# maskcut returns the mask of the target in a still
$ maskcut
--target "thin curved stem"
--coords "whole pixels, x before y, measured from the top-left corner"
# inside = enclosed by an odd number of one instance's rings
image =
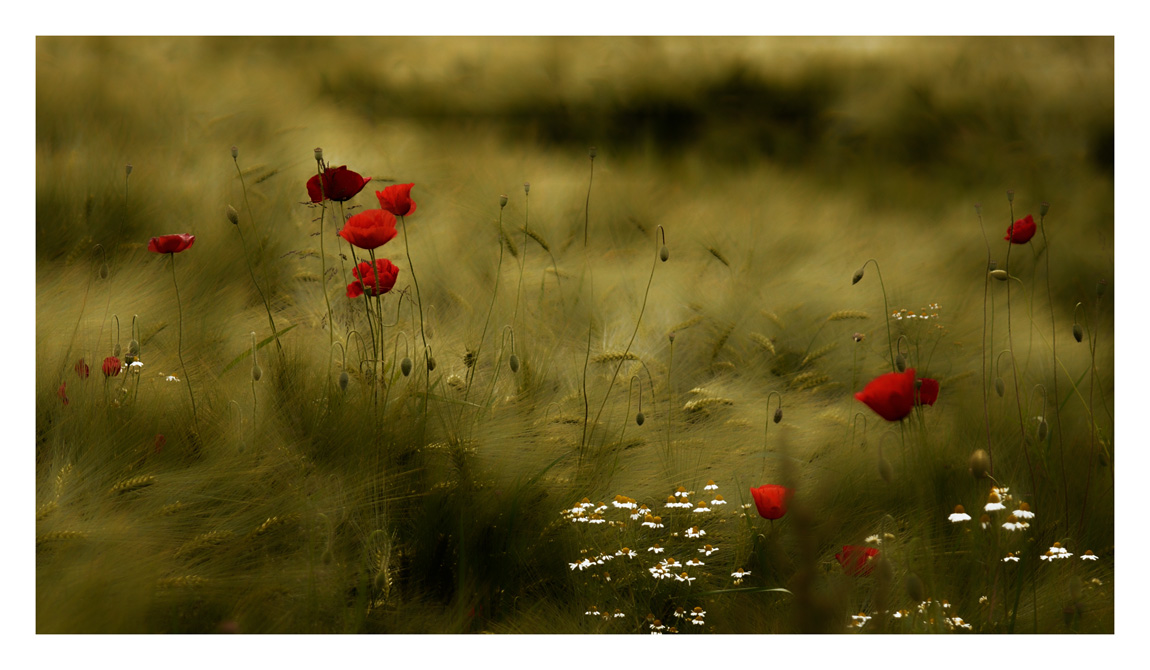
[[[256,279],[249,254],[246,247],[246,243],[241,228],[237,222],[235,227],[239,233],[246,263],[253,282],[264,304],[269,322],[281,360],[282,365],[285,360],[285,355],[270,308],[270,304],[266,295]],[[246,184],[242,172],[238,166],[238,158],[233,157],[233,161],[240,179],[244,202],[252,226],[255,227],[255,221],[246,190]],[[261,255],[263,251],[263,244],[258,230],[256,230]],[[270,281],[267,288],[270,294]]]
[[[190,379],[182,354],[182,305],[178,289],[178,285],[174,265],[174,253],[170,253],[172,275],[177,299],[178,315],[178,346],[177,351],[189,393],[193,411],[193,420],[196,427],[197,436],[199,432],[198,417]]]

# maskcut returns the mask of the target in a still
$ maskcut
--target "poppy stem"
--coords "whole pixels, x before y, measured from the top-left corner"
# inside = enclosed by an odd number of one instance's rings
[[[514,326],[517,322],[517,317],[520,301],[525,264],[529,224],[529,190],[525,190],[525,219],[523,244],[521,248],[522,252],[519,259],[520,269],[516,301],[511,325]]]
[[[1046,260],[1046,280],[1048,292],[1048,301],[1051,313],[1052,332],[1051,347],[1052,351],[1053,393],[1056,400],[1059,396],[1058,389],[1058,362],[1056,344],[1056,334],[1057,326],[1054,311],[1054,300],[1050,280],[1050,258],[1049,243],[1045,235],[1044,220],[1046,205],[1044,202],[1040,212],[1039,230],[1042,234]],[[1055,415],[1059,450],[1059,458],[1064,487],[1064,517],[1069,524],[1069,514],[1068,507],[1069,491],[1064,459],[1063,444],[1063,437],[1061,423],[1061,413],[1055,403],[1053,410]]]
[[[371,315],[369,296],[365,289],[363,296],[364,296],[365,312],[369,328],[369,332],[373,347],[373,358],[379,358],[379,348],[378,348],[374,330],[373,321]],[[359,262],[354,250],[354,245],[351,251],[357,272],[359,268]],[[361,287],[366,287],[363,276],[359,280]],[[382,331],[380,337],[380,346],[382,346]]]
[[[614,383],[622,366],[626,360],[637,334],[647,303],[655,269],[660,261],[657,249],[652,266],[640,311],[635,328],[628,344],[619,360],[595,419],[590,428],[590,432],[586,436],[583,447],[585,448],[592,436],[603,410],[612,391]],[[663,232],[663,225],[658,225],[658,231]],[[658,236],[655,240],[658,244]]]
[[[405,217],[400,214],[399,219],[404,236],[405,250],[417,295],[416,300],[419,306],[421,338],[425,355],[425,390],[423,406],[423,422],[421,430],[421,443],[426,430],[430,380],[430,351],[427,345],[421,295],[410,251],[409,237],[406,233]]]
[[[326,259],[324,247],[324,236],[323,232],[326,207],[321,200],[320,235],[319,233],[320,241],[321,274],[320,278],[321,290],[324,296],[327,313],[327,320],[329,332],[329,348],[334,342],[334,325],[329,297],[328,295],[326,273]],[[330,378],[331,369],[329,368],[327,377]],[[322,167],[320,173],[322,176]]]
[[[892,348],[893,340],[890,327],[890,312],[888,304],[887,295],[879,264],[873,257],[866,261],[856,274],[857,279],[861,279],[863,269],[869,263],[873,263],[878,273],[880,284],[884,299],[884,315],[886,322],[888,333],[888,352],[893,372],[897,369],[895,365],[894,356]]]
[[[179,293],[174,264],[175,253],[170,253],[173,282],[177,298],[178,318],[178,341],[177,352],[189,393],[193,411],[193,420],[195,425],[197,436],[199,432],[198,417],[191,382],[182,354],[182,305]]]
[[[285,354],[270,309],[270,304],[263,289],[256,279],[249,254],[246,247],[246,243],[238,222],[235,227],[240,236],[246,262],[253,282],[265,306],[270,326],[280,355],[281,365],[285,365]],[[264,249],[263,243],[258,231],[255,227],[255,221],[246,190],[246,184],[242,172],[238,166],[238,157],[232,156],[241,184],[245,207],[248,213],[251,224],[259,242],[259,250],[261,257]],[[272,292],[268,284],[268,293]],[[264,281],[267,282],[266,272]]]
[[[507,198],[501,198],[498,221],[499,239],[498,237],[499,254],[495,279],[495,283],[488,311],[479,342],[476,349],[473,365],[468,369],[466,386],[463,401],[467,401],[478,365],[479,357],[485,339],[498,290],[500,280],[504,246],[503,241],[502,215],[505,204],[501,204]],[[467,405],[460,408],[461,415]]]
[[[782,398],[780,392],[773,390],[769,392],[766,401],[766,411],[764,427],[763,462],[763,472],[765,475],[768,449],[768,442],[769,426],[772,420],[772,416],[769,410],[771,396],[778,396],[778,411],[781,419],[781,412]]]
[[[588,246],[589,234],[589,202],[593,180],[593,171],[595,154],[590,155],[590,172],[588,189],[585,206],[585,226],[584,247]]]
[[[1023,453],[1028,466],[1033,494],[1037,497],[1038,491],[1034,469],[1029,455],[1029,451],[1026,443],[1025,424],[1022,411],[1016,356],[1014,352],[1011,312],[1011,301],[1010,282],[1006,281],[1008,345],[1011,355],[1012,376],[1015,390],[1017,411],[1020,425],[1020,441]],[[1006,267],[1009,273],[1010,263],[1010,254],[1013,243],[1008,241],[1007,244]],[[1011,201],[1010,206],[1010,222],[1014,221],[1013,206]],[[1035,507],[1039,506],[1035,497]]]

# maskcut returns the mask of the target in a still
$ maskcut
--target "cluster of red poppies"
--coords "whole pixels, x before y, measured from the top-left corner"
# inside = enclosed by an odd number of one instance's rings
[[[372,251],[382,246],[397,236],[396,217],[403,217],[415,212],[416,204],[409,195],[414,184],[396,184],[375,193],[380,203],[380,209],[370,209],[350,217],[339,232],[340,236],[356,248]],[[341,166],[325,168],[324,172],[311,177],[307,183],[308,194],[313,203],[321,203],[324,199],[339,202],[347,201],[358,194],[371,179]],[[372,297],[390,292],[395,285],[399,270],[390,260],[381,258],[372,263],[365,261],[359,263],[352,271],[357,280],[347,286],[347,297],[355,298],[366,293]]]

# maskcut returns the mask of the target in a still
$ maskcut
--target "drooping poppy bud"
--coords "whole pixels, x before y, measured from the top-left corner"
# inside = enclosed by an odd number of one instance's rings
[[[513,373],[517,373],[519,366],[519,360],[516,354],[511,354],[509,361],[509,365]]]
[[[773,418],[773,422],[776,424],[780,423],[783,417],[782,409],[780,407],[776,409]]]
[[[907,362],[905,356],[900,353],[895,357],[895,364],[898,371],[901,372],[905,371]]]
[[[1000,377],[996,377],[995,382],[995,388],[996,392],[1000,397],[1004,397],[1005,389],[1005,385],[1004,380]]]
[[[413,365],[412,361],[409,357],[405,357],[400,364],[400,368],[402,373],[405,377],[410,375]]]
[[[1083,338],[1083,329],[1081,325],[1077,323],[1074,323],[1072,331],[1074,337],[1077,342],[1081,343]]]
[[[968,465],[969,471],[972,476],[977,479],[987,478],[990,474],[990,470],[991,464],[988,452],[982,449],[974,451],[969,460]]]
[[[668,247],[664,244],[661,248],[659,252],[659,257],[662,262],[666,262],[669,258],[669,252]]]
[[[338,381],[341,391],[346,391],[349,383],[349,376],[346,371],[342,371],[339,376]]]
[[[226,217],[232,225],[238,225],[238,213],[236,209],[229,204],[227,206],[225,211]]]
[[[640,411],[636,416],[636,424],[640,426],[644,424],[645,418],[644,413]]]
[[[857,270],[854,274],[852,278],[852,285],[857,284],[863,278],[864,274],[864,270],[865,266]]]

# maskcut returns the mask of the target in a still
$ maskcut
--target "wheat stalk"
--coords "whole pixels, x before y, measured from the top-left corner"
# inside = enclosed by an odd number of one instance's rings
[[[870,317],[866,312],[858,310],[839,310],[829,315],[826,321],[835,321],[853,319],[867,319]]]
[[[749,336],[751,340],[765,349],[772,355],[776,354],[775,348],[772,341],[766,336],[756,332],[752,332]]]
[[[121,481],[112,487],[110,493],[125,493],[130,491],[137,490],[150,486],[156,483],[156,477],[149,475],[144,475]]]
[[[609,351],[598,355],[591,360],[596,363],[611,362],[626,360],[639,361],[640,359],[637,355],[631,352],[615,351]]]

